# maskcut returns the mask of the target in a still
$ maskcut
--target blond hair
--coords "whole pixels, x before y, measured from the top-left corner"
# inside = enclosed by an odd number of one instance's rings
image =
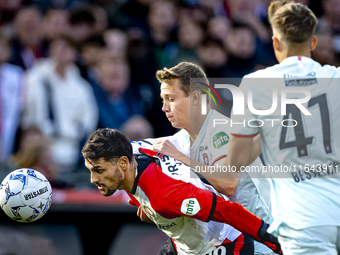
[[[277,29],[283,36],[283,39],[291,43],[302,43],[307,42],[312,40],[318,21],[316,17],[312,11],[305,5],[291,1],[272,1],[268,9],[268,18],[271,25],[273,29]]]
[[[190,62],[186,62],[184,61],[173,67],[169,69],[165,68],[156,72],[156,77],[160,83],[165,83],[171,85],[174,80],[178,79],[180,82],[180,89],[184,92],[185,96],[190,96],[190,89],[192,92],[198,89],[198,87],[204,87],[198,83],[210,84],[203,70],[199,66],[194,64]]]

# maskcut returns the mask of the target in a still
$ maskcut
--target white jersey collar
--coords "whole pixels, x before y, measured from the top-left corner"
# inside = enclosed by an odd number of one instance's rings
[[[292,56],[290,57],[289,57],[283,60],[280,64],[283,65],[288,65],[293,63],[297,63],[295,62],[300,61],[304,63],[311,63],[316,62],[311,58],[303,56]]]

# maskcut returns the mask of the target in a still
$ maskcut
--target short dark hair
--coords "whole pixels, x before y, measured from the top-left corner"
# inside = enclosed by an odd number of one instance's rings
[[[106,46],[106,44],[102,34],[96,34],[91,36],[86,40],[82,43],[82,48],[88,46],[103,48],[107,47]]]
[[[78,45],[72,37],[66,34],[61,34],[59,35],[58,35],[52,38],[52,41],[51,39],[49,47],[54,43],[57,41],[63,41],[71,48],[77,51],[78,51],[79,46]]]
[[[89,25],[90,26],[94,26],[95,24],[95,18],[90,9],[86,8],[80,8],[82,9],[78,9],[72,12],[70,16],[69,21],[71,25],[77,25],[83,23],[85,23]]]
[[[96,161],[102,158],[106,161],[114,161],[119,159],[121,157],[125,155],[128,159],[130,163],[133,157],[132,146],[130,142],[124,134],[115,129],[103,128],[105,129],[99,129],[95,131],[87,141],[84,146],[82,150],[82,154],[85,159]]]

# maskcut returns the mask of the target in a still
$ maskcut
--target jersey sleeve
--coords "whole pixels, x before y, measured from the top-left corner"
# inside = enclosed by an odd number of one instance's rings
[[[210,191],[199,188],[192,184],[172,178],[162,172],[160,168],[156,163],[152,163],[143,173],[139,180],[138,186],[142,189],[149,199],[154,210],[163,217],[169,219],[186,216],[191,217],[206,222],[212,220],[228,224],[245,233],[257,239],[257,232],[262,223],[262,220],[239,204],[232,202],[221,197]]]
[[[175,179],[163,173],[159,166],[155,163],[151,163],[140,177],[138,185],[149,199],[151,206],[158,214],[167,219],[171,219],[184,216],[207,222],[211,220],[227,224],[248,235],[256,240],[265,244],[276,252],[280,250],[280,246],[277,240],[266,231],[269,225],[241,205],[230,201],[218,196],[213,192],[199,188],[190,183]]]
[[[133,204],[137,207],[141,206],[140,205],[139,201],[131,194],[130,193],[126,191],[127,195],[129,196],[132,201]]]
[[[163,173],[160,167],[155,163],[151,163],[140,177],[138,185],[150,200],[151,205],[155,211],[163,217],[169,219],[185,216],[194,218],[205,222],[210,220],[216,205],[216,195],[211,192],[199,188],[190,183],[175,179]]]

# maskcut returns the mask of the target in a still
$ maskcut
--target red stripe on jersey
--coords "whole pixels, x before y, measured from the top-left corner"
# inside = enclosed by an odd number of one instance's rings
[[[236,134],[232,133],[231,135],[235,137],[247,138],[251,138],[255,137],[258,133],[257,134],[249,135],[244,135]]]
[[[173,245],[177,253],[178,253],[177,247],[174,239],[172,238],[171,238]]]
[[[242,233],[240,236],[239,235],[235,241],[235,245],[233,253],[234,255],[238,255],[240,254],[240,250],[241,250],[244,244],[244,237]]]
[[[165,155],[159,152],[154,151],[149,149],[143,148],[139,148],[139,151],[149,156],[154,157],[162,158]]]
[[[189,183],[179,180],[174,179],[163,173],[160,167],[155,163],[151,163],[144,171],[139,178],[138,185],[143,191],[148,198],[153,209],[164,218],[169,219],[185,216],[194,218],[204,222],[210,219],[214,206],[213,200],[214,195],[211,191],[207,191],[199,188]],[[191,199],[196,199],[198,203],[193,205],[197,212],[191,214],[192,210],[184,210],[188,208],[192,209],[188,204],[185,208],[185,201]]]
[[[274,251],[277,249],[277,245],[273,244],[274,243],[264,242],[264,244]]]
[[[219,157],[213,161],[212,165],[213,165],[218,161],[223,158],[227,157],[227,155],[223,155]]]
[[[151,205],[156,212],[166,219],[171,219],[184,216],[194,218],[203,221],[211,220],[228,224],[245,234],[256,240],[259,240],[258,233],[263,221],[254,214],[249,211],[240,204],[232,202],[214,194],[210,191],[204,190],[183,181],[174,179],[164,174],[159,166],[155,163],[151,163],[144,171],[139,178],[138,185],[149,199]],[[184,200],[188,200],[191,198],[195,199],[198,203],[194,203],[196,210],[199,203],[199,208],[195,213],[191,215],[187,213],[189,210],[185,211],[186,208],[189,208],[188,203],[185,208]],[[192,204],[190,208],[194,207]]]
[[[130,193],[126,191],[126,192],[130,198],[134,203],[136,207],[139,207],[140,205],[139,201],[131,194]]]

